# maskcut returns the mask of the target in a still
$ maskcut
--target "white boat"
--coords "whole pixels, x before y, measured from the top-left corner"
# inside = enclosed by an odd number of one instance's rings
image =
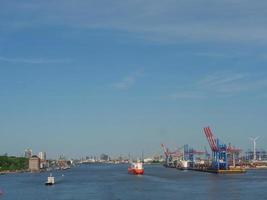
[[[51,185],[55,184],[55,180],[53,176],[52,175],[51,173],[50,175],[47,179],[47,183],[46,181],[45,185]]]

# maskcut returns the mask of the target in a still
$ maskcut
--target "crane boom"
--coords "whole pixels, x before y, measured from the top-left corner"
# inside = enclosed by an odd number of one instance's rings
[[[213,152],[217,152],[218,150],[218,148],[216,144],[216,141],[209,127],[205,127],[204,130],[205,134],[211,149]]]
[[[169,155],[168,148],[167,150],[164,144],[161,144],[161,146],[163,149],[165,156],[168,157]]]

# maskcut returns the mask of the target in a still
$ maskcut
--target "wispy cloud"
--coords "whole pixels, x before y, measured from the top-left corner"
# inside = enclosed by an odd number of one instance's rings
[[[121,89],[123,90],[128,89],[135,83],[136,79],[134,76],[128,76],[126,77],[125,77],[120,81],[116,83],[112,84],[113,87],[117,89]]]
[[[181,92],[174,93],[169,96],[169,98],[173,100],[186,99],[201,99],[206,97],[198,91],[179,91]]]
[[[15,28],[13,27],[22,28],[26,26],[53,26],[55,25],[75,28],[90,29],[98,29],[123,31],[139,38],[149,39],[166,42],[179,42],[187,40],[206,41],[228,41],[247,42],[251,41],[256,42],[267,42],[266,14],[265,13],[267,2],[261,1],[257,3],[247,0],[235,0],[215,1],[210,5],[210,0],[196,1],[192,1],[184,0],[180,1],[168,0],[163,2],[162,0],[148,0],[144,1],[140,0],[99,1],[95,0],[87,1],[78,0],[74,2],[69,0],[61,0],[54,2],[47,1],[37,2],[32,0],[26,2],[22,1],[6,2],[0,9],[0,24],[5,30]],[[10,13],[16,13],[11,19]]]
[[[220,72],[220,73],[211,74],[207,76],[203,79],[199,81],[198,82],[196,86],[200,89],[209,90],[219,92],[227,93],[231,92],[235,92],[243,90],[246,88],[248,83],[250,84],[249,74],[239,73]]]
[[[39,64],[56,63],[63,63],[70,62],[70,60],[68,59],[51,59],[35,58],[13,58],[1,57],[0,55],[0,61],[12,63],[20,63],[35,64]]]
[[[127,90],[135,84],[138,78],[139,78],[144,75],[143,71],[138,71],[128,76],[123,77],[121,80],[117,82],[112,84],[112,87],[116,89],[123,90]]]
[[[241,94],[245,93],[249,93],[257,91],[266,90],[267,86],[267,79],[259,75],[251,75],[247,73],[222,72],[221,72],[210,74],[188,86],[188,90],[182,90],[175,93],[171,94],[172,99],[176,100],[179,99],[191,99],[208,98],[212,96],[215,97],[230,97]]]
[[[246,73],[241,73],[223,72],[219,72],[211,74],[208,75],[203,79],[199,81],[200,84],[204,83],[205,84],[209,84],[216,85],[218,84],[231,82],[242,79],[248,76],[248,74]]]

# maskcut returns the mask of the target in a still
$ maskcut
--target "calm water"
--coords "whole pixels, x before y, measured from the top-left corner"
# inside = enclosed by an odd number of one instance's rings
[[[45,186],[44,183],[50,173],[44,173],[32,174],[28,173],[5,175],[0,176],[0,188],[4,193],[0,199],[13,200],[65,200],[110,199],[124,200],[125,199],[192,199],[205,200],[214,199],[218,200],[222,199],[227,200],[259,200],[267,199],[267,170],[252,170],[240,175],[218,175],[198,172],[186,171],[179,171],[175,169],[168,169],[158,165],[145,165],[145,175],[141,176],[136,176],[127,174],[127,165],[84,165],[65,171],[57,171],[53,172],[57,182],[54,186]]]

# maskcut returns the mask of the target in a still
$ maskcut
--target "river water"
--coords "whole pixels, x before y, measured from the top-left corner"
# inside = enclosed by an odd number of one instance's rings
[[[149,199],[156,200],[161,199],[216,200],[262,200],[267,199],[267,170],[249,170],[246,174],[230,175],[219,175],[200,172],[188,171],[180,171],[175,169],[165,168],[160,165],[145,165],[145,174],[142,176],[129,175],[127,172],[127,165],[99,164],[92,164],[90,165],[84,165],[63,171],[56,171],[52,172],[56,180],[56,184],[52,186],[45,186],[44,183],[49,175],[49,173],[28,173],[0,175],[0,189],[3,193],[0,197],[1,200],[75,200],[101,199],[114,200]]]

